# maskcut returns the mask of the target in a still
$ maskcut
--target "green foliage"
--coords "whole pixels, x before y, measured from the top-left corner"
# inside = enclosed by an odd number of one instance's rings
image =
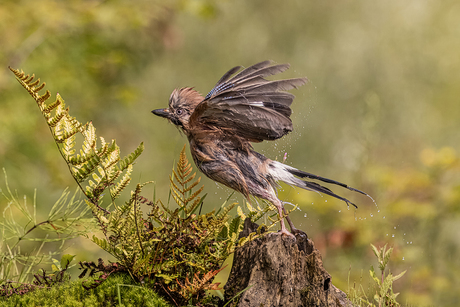
[[[219,284],[212,284],[212,279],[221,269],[221,265],[233,250],[235,233],[228,230],[229,211],[236,206],[236,202],[228,205],[224,203],[219,209],[203,214],[194,214],[202,204],[204,197],[199,196],[204,187],[194,190],[199,183],[200,179],[195,179],[196,173],[192,173],[192,168],[186,157],[184,145],[177,165],[170,178],[171,188],[171,194],[178,207],[174,210],[165,205],[159,200],[154,204],[150,202],[151,210],[149,217],[149,235],[152,241],[149,261],[138,268],[142,275],[152,276],[156,282],[161,281],[161,288],[171,296],[177,296],[176,302],[187,302],[191,300],[195,302],[204,295],[204,290],[215,290],[219,288]],[[235,223],[234,219],[230,224]]]
[[[362,286],[362,285],[357,289],[354,287],[348,290],[348,296],[354,306],[369,306],[371,307],[376,306],[380,307],[385,306],[400,306],[400,304],[395,300],[399,293],[393,293],[393,282],[401,278],[407,271],[404,271],[396,276],[393,276],[390,271],[385,277],[385,271],[391,256],[393,248],[386,249],[387,245],[379,249],[372,244],[370,245],[377,259],[380,272],[380,279],[377,275],[372,265],[369,272],[371,277],[374,282],[375,290],[374,300],[376,304],[369,300]]]
[[[390,272],[385,278],[385,270],[390,258],[393,248],[386,249],[386,245],[378,250],[374,245],[371,244],[374,253],[378,259],[379,267],[381,275],[380,280],[377,276],[374,270],[373,266],[371,266],[370,275],[376,284],[379,290],[377,292],[374,297],[375,301],[377,302],[379,307],[382,306],[400,306],[396,299],[399,293],[394,293],[392,288],[393,282],[397,280],[403,276],[407,272],[404,271],[396,276],[393,276]]]
[[[104,223],[103,231],[107,233],[108,240],[94,236],[92,240],[102,248],[113,255],[126,270],[137,280],[141,280],[152,287],[177,304],[182,304],[186,302],[196,302],[203,298],[206,290],[218,290],[220,285],[211,283],[214,276],[221,270],[221,266],[224,261],[233,250],[234,232],[226,233],[222,230],[227,227],[228,213],[236,204],[222,205],[218,212],[211,212],[199,215],[194,213],[202,203],[204,198],[201,194],[203,187],[195,190],[201,179],[194,180],[197,173],[192,173],[192,168],[186,157],[184,148],[181,153],[179,161],[170,178],[171,186],[171,194],[178,207],[174,210],[166,206],[159,200],[154,203],[139,195],[141,187],[139,184],[126,205],[112,212]],[[147,219],[143,218],[143,214],[140,208],[140,203],[151,207]]]
[[[82,124],[70,114],[59,94],[53,103],[45,104],[51,95],[48,89],[42,96],[38,92],[44,89],[44,84],[20,71],[11,69],[20,83],[35,100],[45,119],[55,142],[73,177],[86,197],[86,201],[100,229],[102,236],[93,235],[90,239],[100,247],[115,257],[118,263],[115,267],[102,265],[102,271],[108,267],[109,271],[103,274],[103,280],[114,271],[126,270],[136,281],[142,281],[159,291],[177,304],[198,302],[205,294],[205,290],[219,290],[219,284],[212,284],[213,277],[221,270],[222,263],[234,249],[236,236],[241,225],[239,216],[228,224],[229,212],[237,204],[222,205],[217,212],[195,213],[201,206],[206,195],[202,196],[203,187],[197,189],[199,182],[185,154],[185,145],[182,151],[176,168],[170,177],[170,194],[178,206],[175,210],[159,201],[153,202],[140,195],[144,184],[138,184],[128,200],[120,206],[116,201],[129,182],[135,159],[142,153],[143,144],[125,158],[120,158],[119,149],[114,140],[109,144],[101,137],[98,145],[94,126],[90,123]],[[108,188],[110,193],[110,206],[102,207],[103,194]],[[75,149],[77,136],[82,137],[82,146],[78,154]],[[150,207],[150,212],[146,219],[141,208],[142,204]],[[54,262],[54,268],[58,269],[62,264]],[[72,259],[68,257],[62,260],[64,263]]]
[[[37,197],[35,193],[32,204],[29,204],[26,195],[20,202],[17,192],[13,192],[8,185],[7,175],[5,171],[5,191],[0,190],[3,200],[7,204],[3,206],[2,218],[0,224],[2,237],[0,249],[0,285],[13,280],[17,283],[28,283],[32,281],[33,275],[39,265],[50,264],[55,256],[61,253],[64,247],[64,243],[73,238],[87,233],[95,228],[93,221],[88,216],[89,208],[81,201],[76,200],[78,189],[73,195],[66,189],[52,207],[46,218],[40,219],[37,209]]]
[[[112,275],[96,289],[86,290],[82,287],[83,280],[69,281],[58,286],[41,288],[23,295],[16,295],[9,298],[0,298],[0,305],[7,307],[10,306],[83,306],[87,307],[106,306],[125,306],[166,307],[170,306],[151,289],[133,281],[130,275],[125,273],[117,273]]]

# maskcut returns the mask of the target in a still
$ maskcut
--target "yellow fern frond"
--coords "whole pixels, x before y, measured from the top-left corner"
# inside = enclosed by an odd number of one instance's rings
[[[201,188],[196,191],[191,195],[187,198],[186,198],[185,202],[187,202],[187,203],[193,200],[203,191],[204,187],[203,185]]]
[[[189,186],[185,188],[184,192],[188,192],[190,191],[198,185],[201,180],[201,177],[198,178],[198,179]],[[188,181],[189,183],[191,179],[190,178],[194,179],[194,175],[193,177],[191,175],[191,177],[184,181],[184,186]],[[197,173],[192,174],[195,175]]]
[[[194,211],[196,207],[200,204],[202,197],[199,195],[203,192],[204,186],[196,190],[194,190],[200,182],[201,177],[196,178],[196,172],[193,172],[193,168],[186,157],[185,150],[185,145],[180,154],[179,160],[176,165],[175,170],[174,167],[170,176],[171,189],[171,194],[176,203],[182,208],[186,215]]]
[[[62,156],[65,160],[73,177],[93,205],[91,209],[98,209],[99,200],[105,189],[112,187],[111,191],[112,200],[117,197],[130,181],[133,161],[144,151],[142,142],[135,151],[123,159],[120,158],[118,145],[113,141],[109,144],[101,137],[101,147],[97,149],[97,141],[96,130],[91,121],[83,126],[78,120],[69,114],[69,109],[60,95],[56,93],[56,98],[53,103],[45,104],[52,94],[47,89],[44,94],[40,95],[40,91],[45,89],[45,83],[40,84],[40,79],[35,79],[34,75],[30,76],[21,71],[10,68],[18,81],[28,92],[36,102],[49,128]],[[76,144],[81,141],[81,150],[76,155]],[[122,172],[126,172],[122,178],[118,179]]]
[[[239,205],[237,208],[237,212],[239,216],[240,216],[242,220],[245,220],[246,218],[246,216],[243,212],[243,211]]]

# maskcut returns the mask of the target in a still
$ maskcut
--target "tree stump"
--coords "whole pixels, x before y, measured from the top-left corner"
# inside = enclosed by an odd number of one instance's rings
[[[322,258],[312,241],[308,239],[306,233],[296,234],[296,240],[277,234],[267,234],[251,241],[236,250],[230,275],[225,288],[225,301],[229,300],[243,290],[248,288],[228,305],[235,307],[280,307],[323,306],[332,307],[353,306],[346,298],[346,294],[331,284],[331,276],[323,267]],[[246,218],[244,228],[239,237],[246,236],[257,229],[258,225]]]

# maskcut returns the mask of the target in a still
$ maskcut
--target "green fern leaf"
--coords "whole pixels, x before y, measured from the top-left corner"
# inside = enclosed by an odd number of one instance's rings
[[[125,187],[128,185],[131,179],[131,177],[130,176],[133,169],[132,165],[129,165],[125,174],[115,187],[110,189],[110,191],[112,198],[117,198]]]
[[[126,157],[121,160],[118,169],[123,171],[137,159],[143,151],[144,149],[144,145],[142,141],[139,146],[136,149],[136,150]]]
[[[240,230],[241,218],[240,216],[236,216],[231,222],[229,226],[229,236],[230,236],[235,233],[238,234]]]
[[[79,154],[75,156],[71,156],[67,161],[68,162],[74,166],[80,166],[92,159],[96,158],[96,154],[92,152],[86,155],[84,154]]]

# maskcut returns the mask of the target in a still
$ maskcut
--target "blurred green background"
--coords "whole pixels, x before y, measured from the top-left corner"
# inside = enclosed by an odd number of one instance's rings
[[[65,187],[76,187],[32,98],[23,90],[7,67],[20,68],[41,78],[54,95],[59,92],[80,122],[92,121],[99,135],[109,140],[115,138],[125,156],[143,140],[146,149],[138,160],[133,177],[138,182],[154,180],[156,184],[144,189],[144,196],[167,199],[171,169],[186,141],[174,126],[150,113],[152,109],[166,107],[171,91],[176,87],[192,86],[205,95],[225,71],[236,65],[247,66],[266,59],[292,64],[283,77],[309,77],[310,84],[292,92],[296,95],[293,107],[294,132],[278,141],[255,144],[256,149],[271,158],[281,160],[287,152],[287,163],[303,170],[344,182],[371,194],[377,203],[347,190],[332,189],[357,204],[359,209],[348,208],[341,201],[284,186],[279,198],[300,205],[291,216],[298,227],[307,232],[323,255],[325,267],[333,277],[333,283],[345,291],[355,283],[369,288],[369,267],[376,264],[369,243],[379,246],[389,243],[395,249],[390,266],[392,273],[408,272],[395,285],[401,303],[413,306],[455,306],[460,299],[460,174],[458,135],[460,121],[460,2],[451,0],[441,1],[304,1],[247,0],[227,1],[53,1],[2,1],[0,7],[0,166],[7,171],[10,187],[31,198],[36,188],[39,209],[47,213]],[[207,211],[220,205],[231,192],[227,189],[204,178]],[[86,239],[73,241],[66,252],[77,254],[77,260],[96,260],[100,255],[97,247]],[[235,194],[231,199],[243,203],[243,197]],[[2,198],[0,205],[1,212],[7,203]],[[0,188],[6,188],[1,177]]]

